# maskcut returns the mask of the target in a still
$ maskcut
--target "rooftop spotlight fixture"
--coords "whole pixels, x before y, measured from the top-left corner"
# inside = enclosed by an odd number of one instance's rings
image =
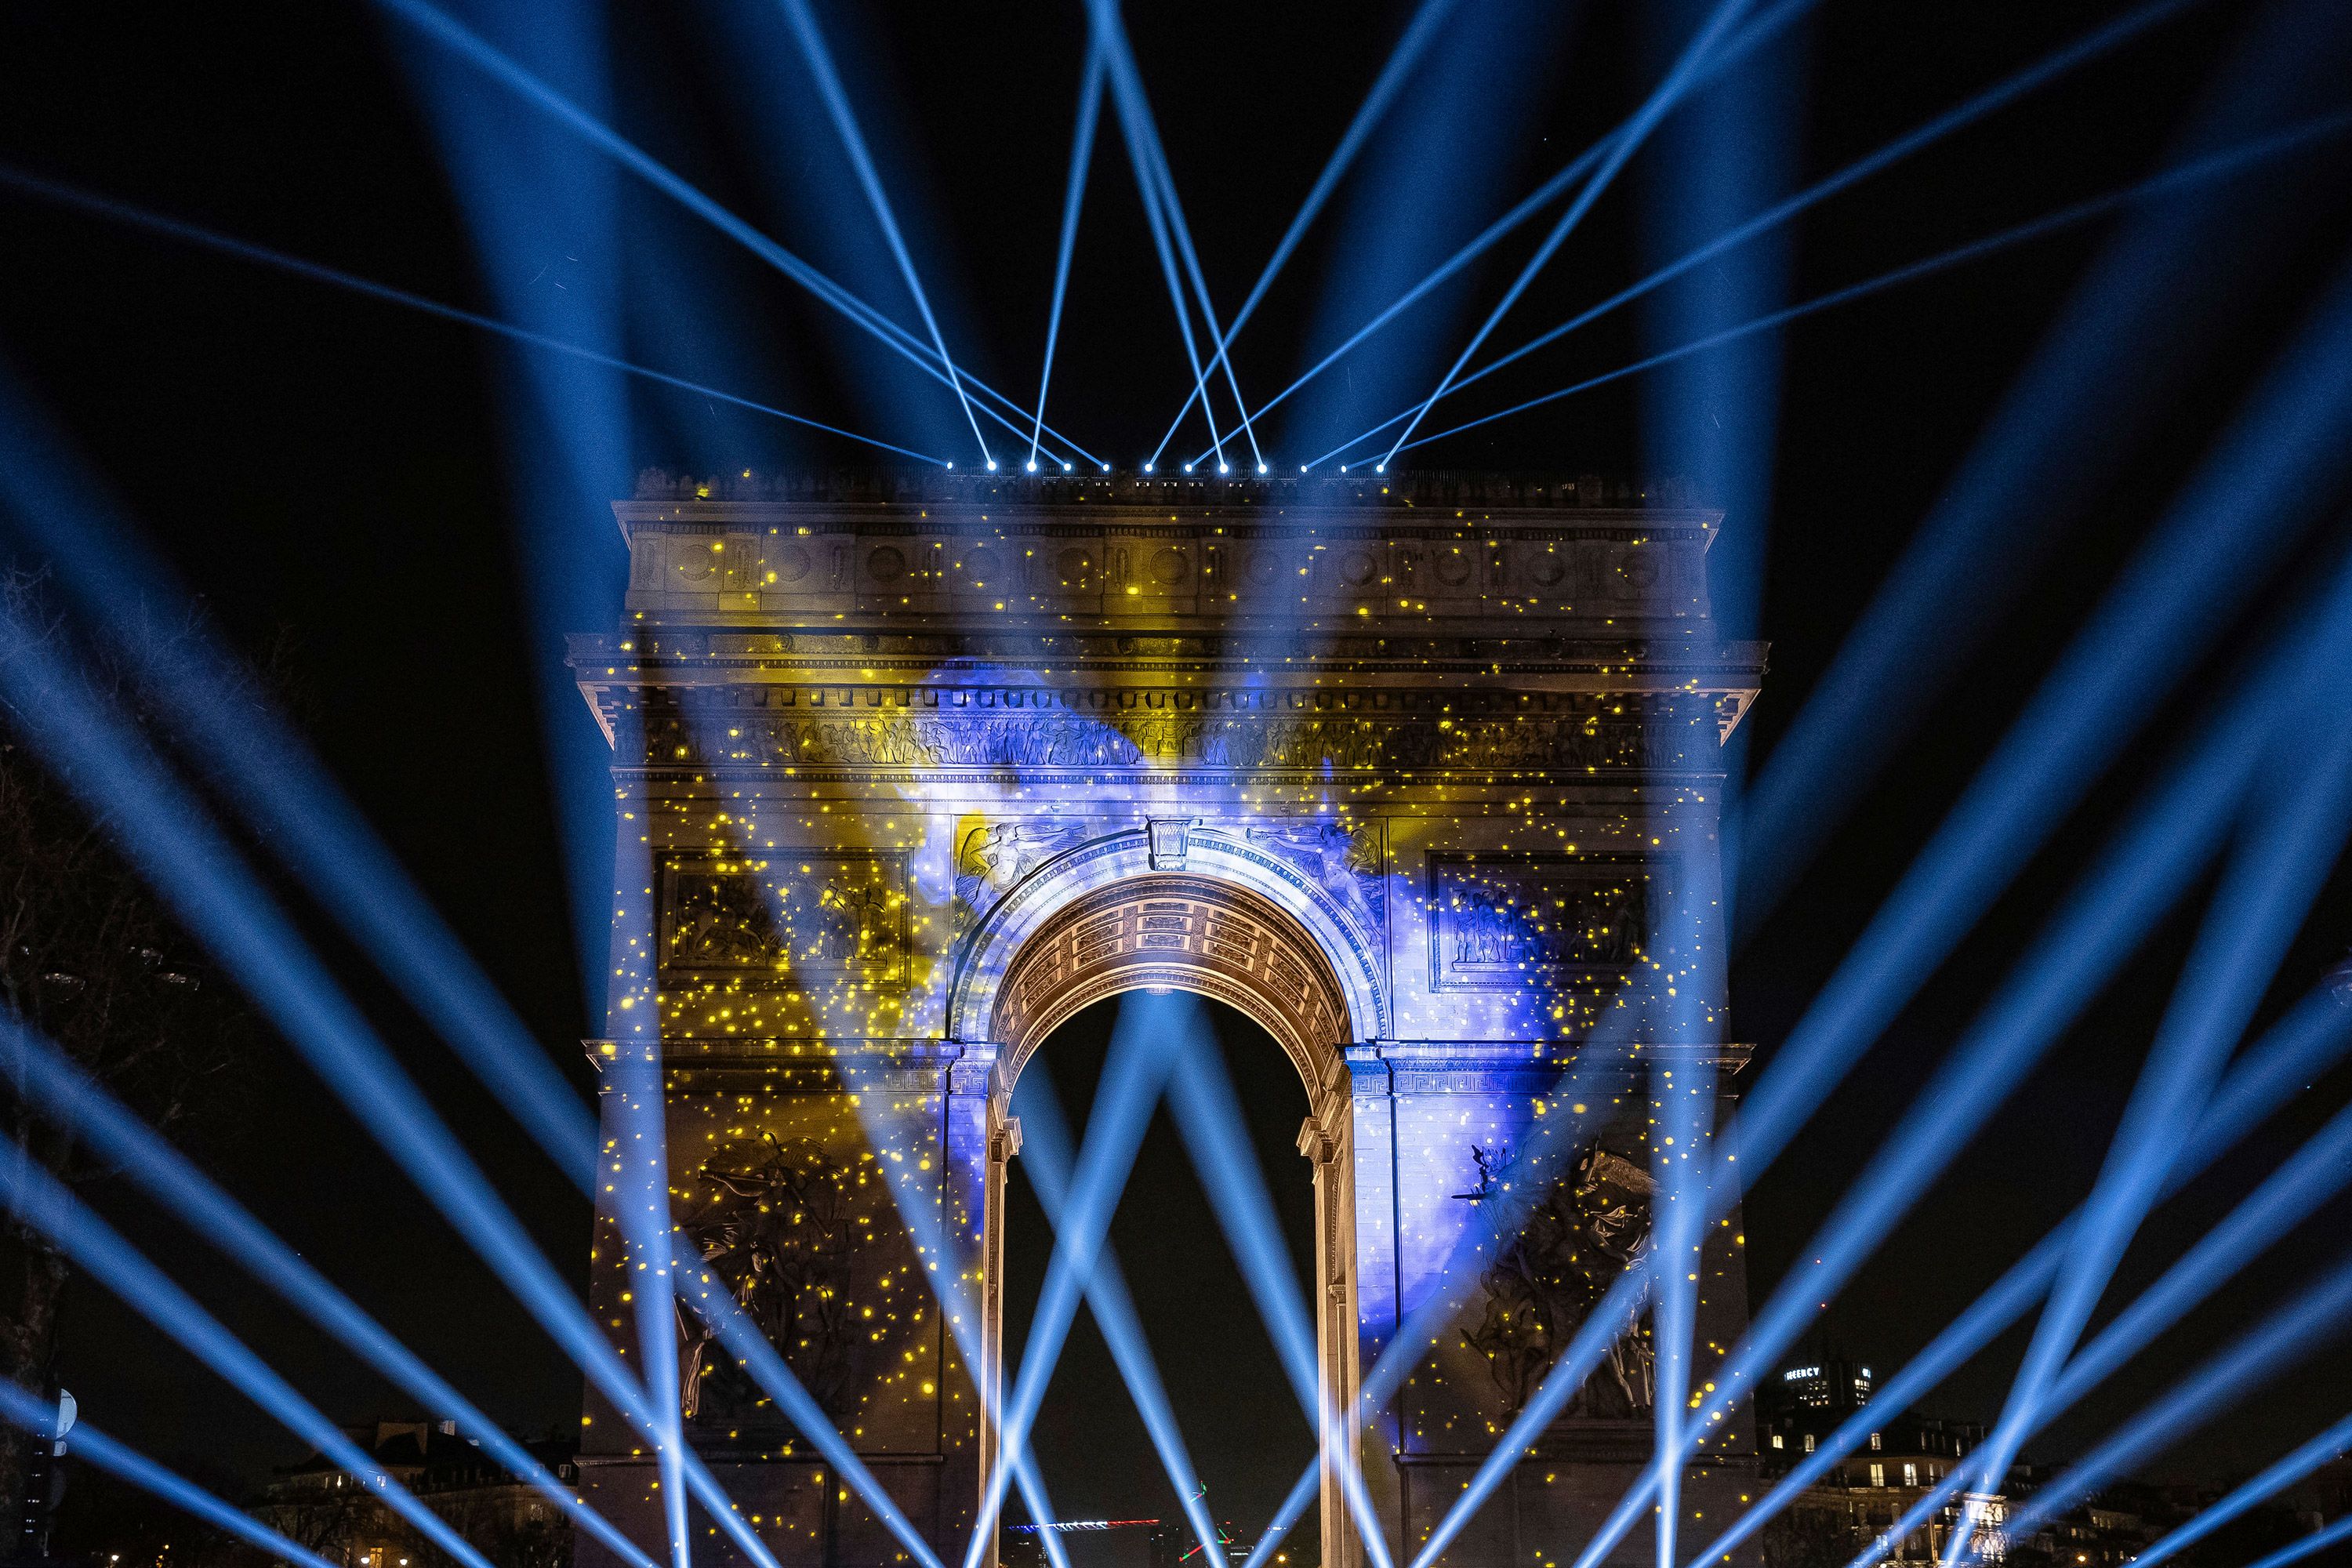
[[[1151,466],[1149,462],[1143,465],[1143,471],[1148,474],[1151,471]]]
[[[1071,472],[1073,468],[1073,464],[1067,460],[1064,460],[1061,464],[1062,470],[1066,473]]]
[[[1111,465],[1106,462],[1100,465],[1100,468],[1102,472],[1107,474],[1111,471]]]
[[[1381,473],[1385,473],[1386,465],[1384,461],[1375,465],[1376,472]]]
[[[1037,463],[1033,459],[1026,461],[1024,466],[1026,472],[1034,473],[1037,468]]]
[[[1257,466],[1256,471],[1262,476],[1269,472],[1269,467],[1265,461],[1260,461]]]
[[[1182,465],[1183,471],[1188,473],[1192,471],[1193,464],[1188,461]]]
[[[1218,471],[1222,474],[1230,473],[1230,464],[1221,460],[1218,466]]]
[[[986,459],[986,470],[992,472],[996,471],[998,466],[993,458]]]

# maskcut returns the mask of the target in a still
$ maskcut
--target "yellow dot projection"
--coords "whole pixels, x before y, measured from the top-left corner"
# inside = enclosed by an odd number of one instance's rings
[[[1498,505],[1416,482],[1317,488],[965,478],[840,498],[820,482],[743,475],[688,481],[653,474],[616,510],[632,551],[627,620],[618,634],[573,641],[582,690],[614,745],[617,868],[605,1037],[609,1195],[595,1232],[594,1306],[633,1366],[646,1276],[614,1212],[644,1151],[621,1129],[625,1068],[659,1049],[672,1221],[911,1520],[959,1557],[982,1494],[983,1365],[1000,1329],[996,1197],[1018,1147],[1007,1078],[1068,999],[1171,982],[1234,1002],[1287,994],[1328,1038],[1286,1040],[1319,1100],[1315,1181],[1331,1184],[1318,1247],[1368,1371],[1433,1291],[1454,1303],[1367,1422],[1365,1447],[1401,1542],[1425,1540],[1609,1286],[1667,1230],[1674,1173],[1707,1155],[1714,1106],[1685,1115],[1675,1098],[1717,1095],[1745,1058],[1725,1037],[1717,866],[1723,743],[1755,697],[1763,650],[1716,639],[1704,568],[1716,518],[1678,493],[1636,496],[1590,481],[1518,487]],[[693,1436],[778,1551],[894,1563],[907,1554],[716,1337],[679,1316],[680,1396]],[[1559,1500],[1520,1520],[1525,1561],[1570,1560],[1603,1480],[1645,1457],[1661,1361],[1646,1304],[1527,1457],[1518,1493]],[[1709,1226],[1679,1272],[1697,1295],[1696,1391],[1745,1323],[1744,1243],[1735,1222]],[[583,1426],[583,1486],[645,1503],[656,1474],[626,1425],[593,1402]],[[1736,1421],[1707,1435],[1708,1463],[1738,1459]],[[1485,1561],[1474,1531],[1446,1559]]]

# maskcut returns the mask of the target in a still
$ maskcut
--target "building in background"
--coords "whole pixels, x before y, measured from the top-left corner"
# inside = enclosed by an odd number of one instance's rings
[[[1903,1413],[1890,1413],[1856,1449],[1823,1473],[1775,1521],[1766,1550],[1770,1568],[1843,1568],[1939,1485],[1985,1437],[1984,1426]],[[1869,1402],[1875,1382],[1869,1365],[1834,1358],[1811,1361],[1781,1370],[1759,1393],[1759,1452],[1768,1484],[1799,1467]],[[1890,1543],[1885,1563],[1929,1563],[1938,1561],[1964,1510],[1964,1493],[1903,1540]],[[1983,1498],[1982,1553],[1985,1562],[2002,1562],[2009,1544],[2001,1527],[2014,1487],[2026,1481],[2026,1467],[2014,1467],[2001,1491]]]
[[[535,1488],[518,1479],[457,1432],[456,1422],[385,1422],[348,1429],[377,1464],[501,1568],[566,1568],[572,1559],[572,1526],[554,1502]],[[442,1568],[448,1559],[332,1461],[316,1453],[278,1473],[249,1511],[261,1521],[344,1568]],[[541,1440],[525,1445],[562,1481],[576,1480],[571,1444]]]
[[[1766,1568],[1846,1568],[1967,1458],[1986,1437],[1985,1426],[1905,1412],[1887,1412],[1859,1446],[1818,1475],[1764,1531]],[[2011,1507],[2050,1474],[2046,1467],[2018,1462],[1984,1502],[1982,1560],[2013,1568],[2124,1568],[2168,1531],[2218,1500],[2227,1489],[2121,1482],[2099,1491],[2020,1540],[2002,1528]],[[1875,1384],[1870,1365],[1828,1357],[1781,1369],[1759,1393],[1759,1446],[1767,1486],[1796,1470],[1868,1403]],[[2237,1568],[2352,1512],[2352,1461],[2339,1458],[2191,1548],[2180,1559],[2184,1568]],[[1963,1512],[1967,1494],[1957,1497],[1904,1539],[1888,1543],[1875,1561],[1884,1568],[1924,1568],[1939,1561]]]

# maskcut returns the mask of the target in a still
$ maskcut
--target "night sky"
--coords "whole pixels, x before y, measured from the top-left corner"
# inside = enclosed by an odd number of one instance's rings
[[[584,1092],[583,1012],[554,759],[602,748],[520,580],[508,349],[475,332],[0,192],[0,358],[34,390],[241,647],[285,653],[299,719],[338,776]],[[388,32],[355,0],[194,8],[28,0],[0,9],[0,161],[452,302],[489,310],[472,247]],[[2084,503],[1990,542],[1984,574],[2014,585],[1939,633],[1967,649],[1958,678],[1885,721],[1903,740],[1878,782],[1737,960],[1733,1033],[1769,1056],[2344,253],[2352,230],[2352,157],[2342,141],[2239,182],[2265,215],[2240,283],[2145,351],[2168,391]],[[1773,671],[1743,733],[1748,760],[1765,756],[2113,228],[2095,224],[1807,320],[1784,333],[1770,515],[1728,518],[1766,560],[1759,616]],[[1016,399],[1034,392],[1083,37],[1079,7],[892,3],[821,6],[961,351]],[[2214,74],[2270,6],[2216,1],[1820,208],[1795,226],[1789,296],[1803,300],[2144,176],[2173,154]],[[1629,110],[1654,77],[1635,5],[1496,3],[1510,41],[1450,78],[1454,103],[1409,100],[1449,160],[1431,172],[1393,148],[1397,199],[1346,189],[1240,343],[1242,374],[1268,391],[1301,366],[1386,231],[1416,247],[1470,232]],[[238,1194],[503,1421],[534,1434],[577,1422],[578,1376],[282,1047],[268,1046],[254,1124],[205,1157]],[[1401,6],[1135,3],[1128,18],[1213,291],[1227,308],[1244,292],[1395,37]],[[2194,928],[2176,915],[1826,1315],[1809,1349],[1892,1363],[1916,1347],[2087,1190]],[[2208,662],[1838,1092],[1748,1203],[1751,1292],[1766,1295],[2155,765],[2226,686],[2220,659]],[[1307,1454],[1306,1433],[1164,1121],[1118,1228],[1154,1341],[1219,1502],[1254,1530]],[[1929,7],[1828,0],[1772,61],[1802,91],[1790,153],[1800,182],[1832,170],[2122,10],[2059,0]],[[961,427],[944,403],[920,431],[885,429],[852,342],[776,279],[629,188],[622,207],[726,342],[647,332],[632,353],[744,394],[919,445]],[[761,55],[726,47],[725,0],[613,8],[614,119],[731,205],[817,257],[806,201],[778,195],[801,154],[748,133]],[[1119,142],[1105,120],[1055,373],[1057,421],[1124,467],[1150,450],[1188,381]],[[297,1445],[84,1281],[68,1301],[64,1375],[93,1421],[232,1489],[298,1457]],[[326,948],[558,1264],[585,1276],[587,1208],[319,921]],[[1167,1512],[1171,1504],[1091,1328],[1080,1330],[1048,1407],[1047,1472],[1073,1511]],[[120,1192],[98,1202],[339,1419],[420,1415]],[[2336,1252],[2352,1209],[2339,1203],[2297,1232],[2032,1450],[2056,1457],[2111,1424]],[[1427,449],[1433,466],[1639,476],[1648,470],[1639,380],[1628,380]],[[633,448],[609,453],[611,495],[640,467],[772,469],[863,461],[853,450],[692,396],[632,387]],[[2203,1478],[2252,1466],[2352,1405],[2352,1364],[2336,1352],[2252,1398],[2165,1465]],[[2147,1280],[2352,1091],[2339,1072],[2152,1220],[2110,1297]],[[1604,198],[1496,339],[1506,346],[1639,275],[1635,205]],[[1232,1019],[1226,1048],[1302,1247],[1307,1187],[1291,1142],[1305,1099],[1271,1044]],[[1633,311],[1499,377],[1479,411],[1616,366],[1643,351]],[[2265,1011],[2271,1016],[2352,943],[2341,866]],[[1528,252],[1521,240],[1477,271],[1421,351],[1451,354]],[[2013,1335],[1932,1400],[1936,1414],[1993,1415],[2021,1342]],[[1042,1268],[1041,1221],[1023,1194],[1012,1233],[1015,1307]],[[581,583],[614,582],[623,551],[608,519],[584,520]],[[2317,528],[2243,629],[2249,632],[2347,532]],[[2343,28],[2307,61],[2315,79],[2352,80]],[[1094,1068],[1076,1043],[1061,1089],[1075,1108]]]

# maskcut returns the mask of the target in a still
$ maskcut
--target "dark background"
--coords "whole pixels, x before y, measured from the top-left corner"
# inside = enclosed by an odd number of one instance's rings
[[[338,775],[560,1059],[586,1031],[547,735],[591,736],[516,567],[504,346],[470,331],[0,193],[0,349],[244,647],[289,642],[307,728]],[[0,10],[0,159],[455,302],[487,308],[471,247],[384,30],[356,3],[183,8],[31,0]],[[1774,671],[1746,732],[1765,756],[1904,541],[1931,505],[2106,231],[2095,226],[1811,319],[1788,331],[1771,513],[1727,524],[1770,531],[1760,612]],[[2345,247],[2348,167],[2339,149],[2280,181],[2276,266],[2231,300],[2227,332],[2063,535],[1992,545],[2043,550],[2028,588],[1992,619],[1949,628],[1974,649],[1874,788],[1734,969],[1734,1032],[1769,1054]],[[1034,384],[1079,58],[1078,8],[896,4],[824,9],[960,344],[1016,399]],[[211,1157],[236,1192],[503,1420],[536,1431],[576,1420],[577,1376],[287,1053],[273,1054],[250,1134]],[[1802,299],[2141,176],[2160,163],[2207,78],[2257,7],[2217,2],[1811,214],[1796,229],[1791,296]],[[1154,3],[1130,5],[1130,26],[1213,286],[1227,308],[1245,289],[1395,37],[1397,7]],[[1830,1311],[1814,1346],[1891,1364],[1919,1344],[2087,1189],[2191,929],[2176,918]],[[1760,1300],[2036,925],[2167,738],[2136,748],[1768,1175],[1748,1209],[1752,1290]],[[2113,6],[2034,0],[1920,8],[1828,0],[1804,37],[1800,169],[1825,173],[2114,14]],[[1184,393],[1184,373],[1118,142],[1105,121],[1056,372],[1056,419],[1122,466],[1146,454]],[[1214,1332],[1153,1331],[1168,1380],[1237,1474],[1296,1469],[1304,1436],[1242,1299],[1164,1127],[1139,1168],[1132,1273],[1181,1281]],[[65,1377],[99,1424],[230,1488],[297,1457],[294,1444],[85,1282],[68,1300]],[[713,191],[800,246],[727,129],[706,28],[650,6],[615,9],[616,119]],[[1526,118],[1483,177],[1508,201],[1625,110],[1643,88],[1626,5],[1592,3],[1510,64]],[[886,434],[843,366],[851,352],[784,282],[688,237],[751,395]],[[101,1204],[339,1418],[407,1415],[400,1401],[209,1258],[110,1193]],[[416,1024],[355,977],[422,1077],[560,1264],[585,1268],[587,1212]],[[1628,381],[1428,451],[1446,466],[1641,473],[1640,395]],[[2035,1449],[2057,1455],[2108,1425],[2332,1253],[2341,1206],[2306,1226]],[[635,449],[611,454],[614,494],[639,463],[770,468],[850,460],[850,451],[678,395],[635,391]],[[2352,1405],[2352,1378],[2333,1356],[2252,1397],[2166,1459],[2171,1472],[2211,1477],[2261,1461]],[[2339,1076],[2154,1219],[2118,1285],[2147,1279],[2346,1096]],[[1628,204],[1612,197],[1553,265],[1499,344],[1635,275]],[[1349,262],[1317,238],[1242,342],[1252,385],[1297,365],[1328,279]],[[1486,407],[1612,366],[1635,350],[1631,312],[1504,379]],[[1297,1089],[1278,1058],[1234,1046],[1233,1065],[1258,1105],[1276,1193],[1289,1192]],[[1085,1330],[1055,1395],[1070,1423],[1134,1424]],[[2341,870],[2280,984],[2291,996],[2352,942]],[[1938,1395],[1940,1413],[1990,1416],[2014,1363],[2008,1342]],[[1169,1510],[1134,1432],[1099,1507]],[[610,578],[620,540],[594,523],[583,574]],[[1478,274],[1478,310],[1527,252],[1522,242]],[[689,367],[708,345],[654,342],[644,358]],[[2210,670],[2167,726],[2221,692]],[[1399,230],[1463,216],[1404,206]]]

